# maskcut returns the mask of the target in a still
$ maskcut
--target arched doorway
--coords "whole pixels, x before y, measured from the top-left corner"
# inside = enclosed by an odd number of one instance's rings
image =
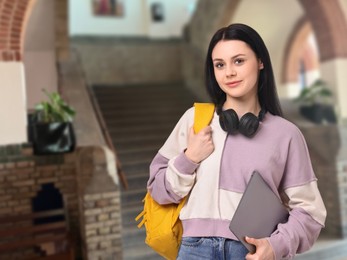
[[[288,91],[287,90],[288,97],[297,97],[300,91],[304,88],[312,84],[316,80],[321,77],[319,69],[319,55],[316,38],[310,22],[304,16],[294,28],[292,32],[289,40],[286,45],[282,68],[282,83],[287,87]]]

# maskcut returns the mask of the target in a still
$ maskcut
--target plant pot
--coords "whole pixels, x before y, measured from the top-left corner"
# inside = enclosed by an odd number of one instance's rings
[[[71,152],[74,150],[76,142],[73,127],[70,122],[62,123],[57,122],[53,123],[33,123],[31,131],[32,136],[33,150],[35,155],[40,155],[55,154]]]
[[[300,113],[307,119],[317,124],[322,124],[323,122],[336,123],[337,121],[335,113],[333,108],[331,105],[319,104],[315,104],[311,105],[304,105],[300,107]]]

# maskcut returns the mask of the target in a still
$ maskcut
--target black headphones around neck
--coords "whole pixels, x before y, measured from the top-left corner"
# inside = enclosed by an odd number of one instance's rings
[[[238,132],[245,136],[249,138],[253,137],[257,131],[260,123],[263,119],[265,115],[266,111],[262,108],[257,118],[253,113],[249,112],[245,114],[239,119],[237,113],[232,109],[228,109],[223,111],[222,108],[217,108],[217,113],[219,116],[219,121],[221,128],[229,134],[234,135],[238,133]]]

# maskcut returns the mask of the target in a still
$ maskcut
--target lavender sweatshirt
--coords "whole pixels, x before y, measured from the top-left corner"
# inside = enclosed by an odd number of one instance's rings
[[[296,253],[301,253],[308,250],[316,240],[324,224],[326,216],[326,210],[317,186],[317,180],[314,174],[305,140],[298,128],[293,124],[283,118],[267,113],[260,125],[258,131],[252,139],[240,135],[228,135],[220,128],[218,115],[215,113],[211,123],[213,140],[215,148],[214,152],[206,159],[199,164],[195,164],[185,156],[184,151],[187,147],[188,132],[194,121],[194,108],[190,108],[181,118],[170,135],[153,160],[150,166],[150,177],[147,184],[148,190],[156,201],[161,204],[177,203],[184,197],[189,194],[189,198],[181,211],[180,216],[183,226],[183,237],[192,236],[196,237],[213,236],[223,237],[238,240],[228,227],[251,175],[254,170],[258,170],[271,188],[279,197],[281,192],[286,195],[290,209],[290,216],[287,223],[278,225],[277,229],[268,239],[275,253],[276,259],[292,259]]]

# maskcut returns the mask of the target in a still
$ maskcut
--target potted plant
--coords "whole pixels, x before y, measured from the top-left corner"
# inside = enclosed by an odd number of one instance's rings
[[[317,124],[320,124],[328,122],[331,123],[336,123],[337,121],[336,116],[331,98],[332,98],[332,93],[323,80],[318,79],[311,85],[302,89],[299,96],[295,101],[300,102],[299,111],[305,118]]]
[[[75,110],[65,102],[57,92],[49,93],[45,90],[42,91],[48,96],[48,101],[43,101],[36,105],[34,112],[31,119],[31,137],[33,145],[33,150],[35,155],[52,154],[70,152],[74,150],[76,141],[75,140],[75,136],[72,124],[73,119],[75,115]]]

